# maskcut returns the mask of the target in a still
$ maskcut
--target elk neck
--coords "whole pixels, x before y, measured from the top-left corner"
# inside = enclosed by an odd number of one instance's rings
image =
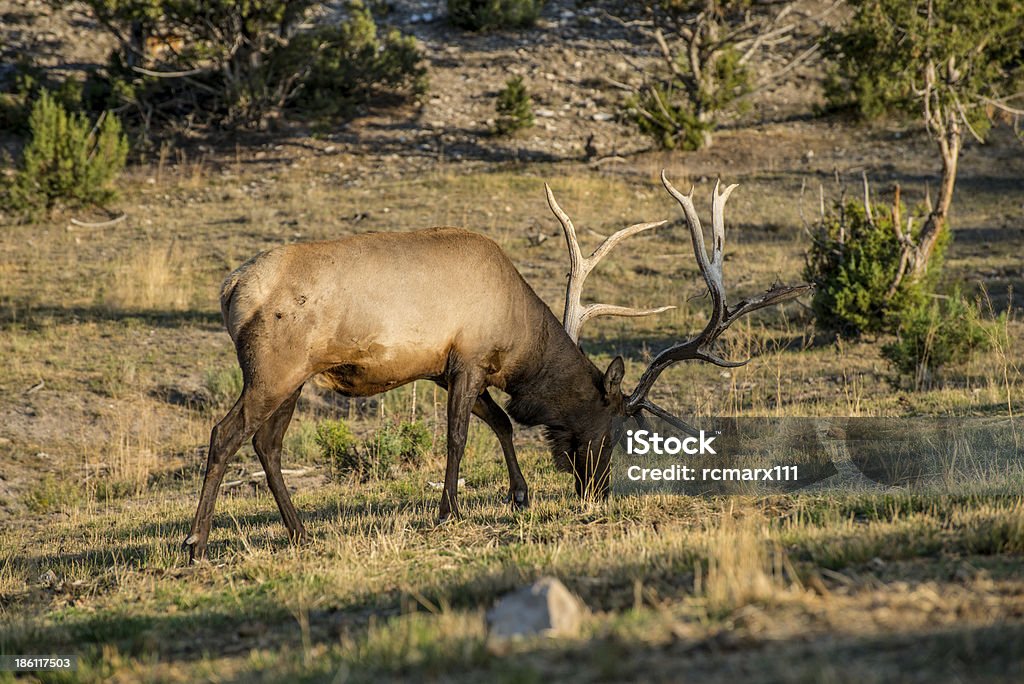
[[[537,338],[537,349],[531,360],[505,388],[511,398],[506,407],[509,413],[518,423],[529,426],[542,425],[549,428],[549,433],[567,431],[578,436],[591,424],[598,409],[603,406],[603,374],[572,340],[555,318],[550,315]]]

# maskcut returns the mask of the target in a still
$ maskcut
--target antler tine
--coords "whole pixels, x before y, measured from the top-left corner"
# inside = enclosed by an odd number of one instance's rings
[[[731,187],[720,197],[717,182],[713,198],[713,258],[708,257],[701,223],[692,200],[693,187],[688,195],[683,195],[671,183],[663,169],[661,177],[663,185],[681,206],[691,235],[691,239],[698,266],[712,299],[712,313],[704,330],[697,339],[701,339],[711,335],[714,330],[719,327],[726,314],[726,306],[722,271],[724,239],[724,220],[719,216],[723,213],[724,201],[732,191]]]
[[[640,317],[661,313],[676,308],[675,306],[671,305],[662,306],[649,309],[640,309],[615,305],[603,304],[592,304],[585,307],[583,314],[580,321],[580,328],[588,321],[592,318],[603,316]]]
[[[664,186],[673,198],[677,200],[683,210],[690,231],[696,258],[702,274],[706,274],[710,261],[707,255],[701,223],[692,201],[693,191],[692,185],[689,195],[685,195],[676,189],[667,178],[666,172],[662,169],[661,180]]]
[[[588,261],[592,262],[592,267],[595,265],[620,242],[633,235],[668,224],[667,220],[660,221],[636,224],[620,230],[605,239],[594,251]]]
[[[611,315],[629,317],[638,317],[656,314],[676,307],[666,306],[648,309],[641,309],[605,304],[591,304],[583,307],[581,300],[583,284],[591,271],[616,245],[633,235],[664,225],[667,221],[636,224],[620,230],[605,239],[589,257],[584,257],[572,221],[558,204],[549,186],[544,184],[549,206],[562,226],[570,258],[570,271],[566,289],[565,306],[563,317],[563,326],[574,342],[578,342],[580,330],[585,323],[592,318]]]
[[[739,317],[756,310],[792,299],[811,290],[809,285],[787,286],[775,286],[760,296],[741,301],[731,312],[726,304],[722,268],[724,261],[724,207],[736,184],[730,185],[720,192],[720,185],[716,182],[712,203],[713,257],[708,258],[699,219],[693,206],[692,195],[684,195],[674,188],[663,170],[662,181],[668,192],[681,206],[689,228],[698,265],[712,298],[713,309],[705,328],[694,338],[671,346],[659,353],[645,371],[627,402],[627,413],[635,413],[641,409],[646,409],[663,418],[668,414],[647,399],[647,395],[656,380],[665,369],[679,361],[693,359],[709,362],[722,367],[735,367],[745,365],[749,360],[737,362],[724,360],[711,350],[713,343]]]
[[[549,207],[552,211],[562,226],[566,241],[570,254],[570,259],[574,270],[580,268],[576,265],[584,260],[578,243],[574,226],[570,218],[558,204],[549,185],[545,182],[544,186]]]
[[[726,187],[723,193],[719,193],[720,180],[716,180],[713,196],[713,248],[712,263],[716,268],[718,275],[721,276],[724,257],[724,243],[725,239],[724,224],[724,207],[729,197],[738,184],[732,184]]]

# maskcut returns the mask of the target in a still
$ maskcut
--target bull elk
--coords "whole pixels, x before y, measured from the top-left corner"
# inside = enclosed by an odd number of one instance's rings
[[[508,501],[517,509],[529,505],[528,487],[516,460],[511,419],[527,426],[543,425],[552,453],[565,458],[574,474],[576,494],[584,498],[608,495],[610,454],[623,421],[646,410],[671,421],[671,416],[647,399],[652,386],[666,367],[691,358],[723,366],[743,365],[720,358],[712,348],[716,340],[738,317],[807,292],[808,286],[777,287],[729,308],[723,286],[724,206],[735,185],[713,193],[712,246],[710,257],[692,197],[676,190],[662,172],[664,187],[681,205],[699,267],[711,296],[712,314],[700,335],[659,352],[629,395],[622,393],[624,360],[617,356],[603,372],[583,353],[577,341],[581,327],[594,316],[645,316],[671,307],[641,310],[603,304],[581,305],[582,286],[589,272],[623,239],[666,223],[643,223],[626,228],[605,239],[589,257],[583,257],[572,222],[546,185],[547,201],[563,229],[571,260],[563,321],[557,319],[494,241],[455,227],[414,232],[361,234],[335,240],[282,246],[255,256],[227,277],[221,292],[222,313],[242,370],[244,387],[236,403],[212,430],[206,470],[195,518],[185,544],[193,560],[205,554],[217,493],[230,458],[250,436],[291,539],[304,542],[306,534],[280,473],[282,442],[304,382],[315,376],[345,396],[370,396],[424,378],[447,389],[447,462],[439,510],[441,521],[458,514],[457,484],[471,413],[485,422],[497,435],[509,475]],[[504,411],[492,396],[493,386],[511,397]]]

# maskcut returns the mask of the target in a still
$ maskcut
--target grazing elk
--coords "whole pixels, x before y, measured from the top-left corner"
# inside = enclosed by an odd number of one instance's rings
[[[510,416],[523,425],[543,425],[553,454],[568,458],[580,497],[606,496],[609,488],[609,461],[620,424],[643,409],[670,420],[670,416],[646,398],[660,373],[676,362],[693,358],[724,366],[742,365],[719,358],[711,347],[720,334],[741,315],[801,295],[808,286],[777,287],[731,308],[726,305],[722,274],[724,234],[723,208],[734,186],[714,191],[712,253],[708,257],[701,225],[691,198],[678,192],[662,173],[663,185],[682,207],[698,264],[711,296],[712,316],[696,338],[673,345],[656,356],[630,396],[620,391],[625,366],[619,356],[603,372],[581,351],[577,340],[582,324],[600,315],[643,316],[670,308],[639,310],[602,304],[581,305],[582,284],[591,270],[621,240],[666,222],[638,224],[611,235],[587,258],[581,253],[573,224],[546,187],[548,204],[562,225],[572,262],[561,324],[494,241],[463,229],[442,228],[406,233],[370,233],[328,241],[281,246],[258,255],[230,274],[221,291],[222,313],[242,370],[245,387],[234,406],[212,430],[206,471],[196,515],[186,543],[192,560],[205,554],[215,501],[229,459],[250,436],[292,540],[303,541],[307,537],[280,473],[282,441],[304,382],[316,375],[344,396],[368,396],[423,378],[447,388],[447,463],[439,511],[441,520],[458,514],[457,487],[471,413],[483,420],[497,435],[509,472],[509,500],[515,508],[528,505],[528,487],[516,460]],[[505,412],[490,394],[489,387],[499,388],[511,396]]]

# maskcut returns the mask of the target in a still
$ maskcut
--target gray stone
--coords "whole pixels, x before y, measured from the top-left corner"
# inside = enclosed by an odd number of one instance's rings
[[[557,578],[545,577],[528,586],[519,589],[501,598],[487,614],[489,638],[498,640],[516,637],[527,637],[539,635],[552,636],[566,636],[578,633],[582,620],[588,611],[582,601],[568,590]]]

